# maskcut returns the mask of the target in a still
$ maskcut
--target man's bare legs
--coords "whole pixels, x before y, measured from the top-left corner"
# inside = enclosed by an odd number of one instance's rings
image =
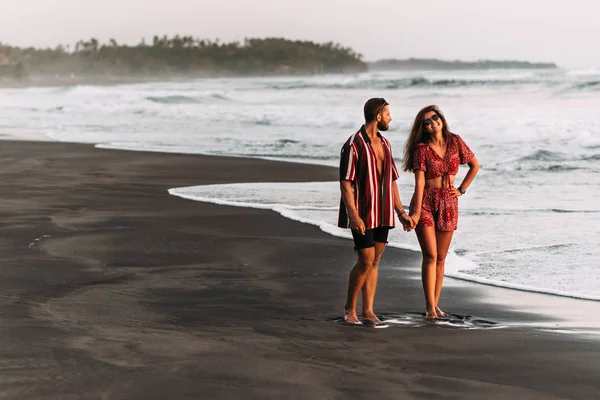
[[[367,273],[366,279],[362,289],[362,305],[361,320],[365,320],[373,323],[377,323],[381,322],[375,314],[373,308],[378,276],[378,267],[381,256],[386,247],[386,243],[375,242],[374,253],[374,258],[370,268]]]
[[[440,309],[438,304],[442,288],[445,266],[445,261],[454,231],[442,231],[436,230],[436,244],[437,252],[436,269],[435,292],[435,304],[437,316],[439,317],[448,315]]]
[[[436,233],[434,227],[425,227],[419,226],[415,229],[422,253],[422,281],[426,303],[426,317],[431,319],[439,317],[436,311],[437,304],[435,296],[436,282],[437,247],[436,244]]]
[[[347,296],[345,307],[345,321],[353,323],[360,322],[356,313],[356,306],[359,293],[362,291],[363,297],[363,302],[361,319],[376,322],[380,322],[373,312],[373,305],[378,275],[377,271],[380,257],[385,247],[385,243],[376,242],[374,247],[367,248],[358,250],[357,261],[350,273]]]
[[[364,284],[368,273],[373,263],[375,251],[373,247],[358,250],[357,262],[353,267],[350,273],[348,287],[347,298],[345,306],[345,318],[346,322],[356,323],[360,322],[356,313],[356,305],[359,292],[362,290]]]

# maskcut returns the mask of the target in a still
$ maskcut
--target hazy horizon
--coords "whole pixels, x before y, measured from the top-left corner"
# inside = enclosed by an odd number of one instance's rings
[[[73,46],[78,40],[88,40],[93,37],[104,43],[113,37],[118,43],[137,44],[143,38],[150,43],[153,35],[187,35],[207,39],[219,39],[223,42],[239,41],[247,37],[282,37],[293,40],[332,41],[353,49],[362,55],[365,62],[382,59],[431,58],[443,60],[475,61],[480,60],[551,62],[566,68],[600,68],[600,53],[594,51],[596,38],[600,36],[600,26],[595,20],[600,8],[600,2],[589,0],[556,1],[551,4],[540,0],[506,0],[490,3],[473,0],[458,0],[451,3],[440,0],[432,0],[425,6],[417,4],[400,4],[393,0],[383,0],[369,5],[355,0],[306,0],[272,4],[266,0],[256,0],[251,4],[242,0],[226,0],[216,3],[203,0],[103,0],[57,0],[51,4],[43,0],[0,0],[3,11],[3,23],[0,27],[0,42],[16,46],[55,47],[60,44]]]

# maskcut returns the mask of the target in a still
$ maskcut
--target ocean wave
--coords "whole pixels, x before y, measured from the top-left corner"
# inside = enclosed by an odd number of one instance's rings
[[[572,86],[573,89],[578,90],[590,90],[588,89],[595,90],[600,90],[600,80],[590,80],[592,81],[587,81],[582,83],[578,83],[578,84]]]
[[[304,156],[300,155],[296,152],[289,153],[283,152],[274,152],[270,153],[260,152],[251,152],[247,153],[235,153],[236,156],[254,157],[261,158],[266,158],[282,160],[291,161],[298,159],[306,160],[316,164],[320,164],[325,161],[334,162],[339,162],[338,158],[327,155],[319,155],[315,154],[308,158]],[[279,145],[275,144],[270,146],[275,149],[280,149],[286,146],[284,143]]]
[[[513,167],[496,169],[502,171],[509,171],[532,172],[559,173],[576,171],[581,170],[590,170],[584,166],[565,164],[554,164],[546,165],[538,162],[533,164],[524,162],[521,162]]]
[[[564,249],[578,245],[575,243],[557,243],[559,244],[539,245],[535,245],[504,249],[492,251],[476,252],[472,252],[465,249],[458,248],[454,249],[454,252],[457,256],[462,257],[467,255],[471,258],[484,256],[488,257],[493,255],[495,258],[499,255],[506,254],[512,254],[519,253],[536,250],[545,250]]]
[[[213,99],[228,101],[229,101],[232,99],[222,94],[211,94],[209,97]]]
[[[150,96],[146,96],[145,99],[152,102],[162,104],[193,104],[209,102],[211,100],[226,101],[230,101],[231,99],[225,95],[216,93],[211,94],[203,96],[195,96],[195,97],[183,95]]]
[[[145,97],[145,99],[155,103],[166,104],[188,104],[199,103],[201,102],[192,97],[180,95],[171,95],[169,96],[149,96]]]
[[[583,157],[582,160],[587,161],[591,161],[600,160],[600,154],[594,154],[594,155]]]
[[[414,88],[450,88],[480,86],[505,86],[522,85],[553,84],[547,80],[525,79],[429,79],[422,77],[416,77],[396,79],[370,79],[354,81],[343,83],[311,83],[303,81],[284,84],[279,84],[267,85],[266,89],[283,90],[322,89],[391,89]]]
[[[596,210],[576,209],[566,209],[553,208],[549,209],[538,209],[526,210],[530,212],[553,213],[568,213],[579,214],[600,213],[600,210]]]
[[[55,106],[43,110],[38,108],[32,108],[31,111],[37,112],[56,113],[60,113],[64,111],[65,107],[66,106]]]
[[[448,98],[456,99],[465,97],[464,95],[458,94],[455,92],[451,92],[436,91],[434,92],[422,91],[406,97],[413,99],[427,99],[443,97]]]
[[[477,255],[485,254],[489,255],[490,254],[509,254],[520,253],[535,250],[547,250],[562,249],[572,247],[576,245],[576,243],[564,243],[562,244],[541,245],[537,246],[528,246],[517,248],[505,249],[498,251],[483,253],[477,253]]]
[[[553,152],[548,150],[538,150],[533,153],[523,157],[519,158],[518,161],[564,161],[566,157],[562,154],[557,152]]]
[[[105,85],[99,86],[88,84],[76,84],[78,85],[62,86],[57,88],[53,88],[50,92],[51,94],[64,95],[76,97],[81,96],[92,96],[96,97],[114,93],[118,86],[109,85]]]
[[[474,216],[496,216],[503,215],[512,214],[512,212],[506,211],[501,211],[503,212],[497,211],[460,211],[465,214],[463,215]]]
[[[276,143],[285,144],[297,144],[302,142],[298,140],[288,139],[280,139],[276,141],[278,142]]]
[[[69,92],[73,90],[77,87],[77,85],[73,85],[71,86],[63,86],[56,88],[55,88],[50,92],[56,94],[65,93]]]
[[[254,125],[265,126],[269,126],[273,124],[273,121],[265,117],[259,119],[255,119],[248,121],[249,124]]]
[[[579,159],[576,160],[568,160],[569,163],[561,164],[554,163],[550,164],[539,161],[518,161],[495,166],[486,167],[486,170],[500,174],[519,172],[521,173],[534,172],[559,173],[583,170],[588,171],[595,171],[588,166],[572,163],[581,160]]]
[[[600,213],[600,210],[596,209],[577,209],[555,208],[520,208],[486,209],[477,208],[479,209],[465,210],[461,210],[461,215],[478,217],[483,216],[517,215],[545,213],[572,214],[596,214]]]
[[[491,216],[514,215],[521,214],[519,215],[524,215],[536,213],[566,213],[581,214],[600,213],[600,210],[594,210],[566,209],[551,208],[547,209],[514,209],[492,210],[488,211],[484,210],[464,210],[460,212],[467,216]]]
[[[595,77],[589,80],[575,83],[555,80],[541,76],[537,78],[489,79],[477,79],[455,78],[437,79],[427,78],[422,76],[388,79],[381,77],[334,83],[319,83],[307,81],[298,81],[286,83],[268,84],[263,88],[274,90],[303,90],[307,89],[340,90],[378,89],[383,90],[418,88],[440,89],[453,88],[488,87],[496,87],[529,86],[538,85],[549,88],[561,88],[565,91],[592,91],[600,90],[600,81]]]
[[[532,167],[529,169],[530,171],[547,172],[564,172],[577,170],[584,169],[584,168],[574,166],[570,165],[566,165],[554,164],[556,165],[542,166],[538,166]]]
[[[548,212],[557,213],[600,213],[600,211],[596,210],[578,210],[558,209],[549,209]]]
[[[593,161],[600,160],[600,154],[596,154],[585,156],[576,156],[548,150],[537,150],[527,155],[519,158],[512,162],[499,164],[491,167],[491,170],[501,171],[510,170],[523,171],[546,172],[552,173],[561,172],[565,172],[581,170],[589,170],[590,164],[581,163],[581,161]]]

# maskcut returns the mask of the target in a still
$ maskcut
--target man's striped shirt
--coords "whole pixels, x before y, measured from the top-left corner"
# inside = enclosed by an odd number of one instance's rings
[[[395,222],[392,183],[398,178],[399,174],[393,158],[390,143],[378,132],[380,138],[383,144],[384,154],[383,166],[381,176],[378,174],[376,157],[370,140],[363,125],[360,130],[350,137],[341,149],[340,170],[340,181],[347,180],[351,182],[354,190],[354,203],[360,217],[365,224],[365,229],[373,229],[379,227],[395,227]],[[350,222],[343,199],[340,204],[338,226],[344,228],[349,228]]]

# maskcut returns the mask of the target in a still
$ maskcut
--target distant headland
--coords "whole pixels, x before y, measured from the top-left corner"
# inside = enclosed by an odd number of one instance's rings
[[[73,46],[58,46],[52,49],[24,48],[0,43],[0,86],[23,85],[45,85],[121,83],[160,80],[172,80],[209,77],[337,74],[344,73],[360,73],[372,70],[486,69],[499,68],[558,68],[554,63],[534,63],[518,61],[481,61],[471,62],[428,59],[387,59],[368,63],[363,60],[363,56],[352,49],[333,42],[319,43],[278,38],[249,38],[242,41],[223,43],[218,40],[198,39],[191,36],[154,36],[149,43],[142,39],[138,45],[119,44],[113,38],[107,43],[100,43],[97,39],[81,40]]]

